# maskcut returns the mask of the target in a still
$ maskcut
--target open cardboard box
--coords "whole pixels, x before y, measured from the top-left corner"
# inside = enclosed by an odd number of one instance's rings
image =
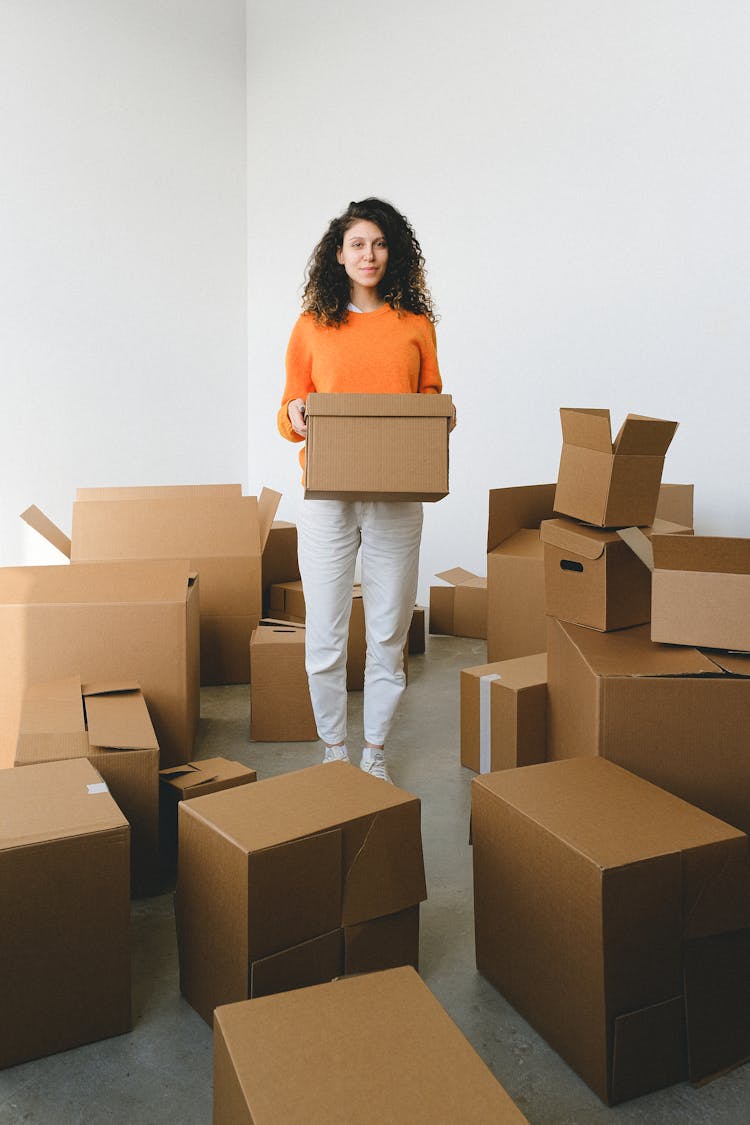
[[[201,584],[201,684],[247,683],[249,678],[249,638],[262,613],[262,555],[281,495],[265,488],[258,497],[243,496],[240,484],[213,485],[103,488],[78,488],[73,508],[72,537],[69,541],[35,505],[22,514],[23,519],[68,556],[73,563],[149,559],[187,559],[190,570],[199,572]]]
[[[450,635],[483,639],[487,637],[487,578],[475,575],[459,566],[435,575],[448,585],[430,587],[429,631],[431,635]]]

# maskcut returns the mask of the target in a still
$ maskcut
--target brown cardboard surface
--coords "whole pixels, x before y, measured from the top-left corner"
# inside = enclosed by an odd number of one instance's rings
[[[300,575],[297,552],[297,526],[291,522],[275,520],[272,525],[262,555],[262,572],[263,614],[268,615],[270,608],[270,589],[273,584],[299,579]]]
[[[160,849],[163,862],[168,866],[172,866],[177,862],[178,842],[178,806],[180,801],[217,792],[240,785],[255,782],[257,778],[256,771],[238,762],[219,757],[210,759],[205,759],[161,770],[159,777],[159,809]]]
[[[250,969],[249,998],[255,998],[324,983],[338,977],[343,972],[343,931],[338,928],[332,931],[253,962]]]
[[[251,680],[250,737],[254,741],[274,742],[307,741],[316,740],[318,736],[310,698],[305,662],[305,629],[303,625],[279,622],[262,622],[252,633],[250,645]]]
[[[214,1125],[270,1125],[279,1121],[287,1125],[379,1125],[398,1122],[421,1125],[449,1122],[464,1125],[521,1125],[526,1119],[411,967],[405,967],[348,978],[279,995],[223,1007],[216,1012],[214,1084]],[[372,1042],[388,1043],[388,1082],[372,1068]],[[345,1052],[348,1065],[331,1068],[330,1059]]]
[[[480,773],[543,762],[546,756],[546,694],[547,660],[545,652],[531,656],[462,669],[460,679],[461,764]]]
[[[304,484],[306,498],[334,498],[350,500],[406,500],[436,501],[448,494],[448,429],[452,413],[451,397],[447,395],[419,394],[328,394],[314,393],[307,396],[307,434]]]
[[[659,498],[656,513],[657,518],[689,528],[694,528],[694,484],[684,484],[662,483],[659,492]]]
[[[0,771],[0,894],[4,919],[0,932],[0,994],[3,998],[0,1025],[0,1067],[9,1066],[130,1030],[129,875],[129,830],[124,818],[93,766],[82,758]]]
[[[423,654],[425,650],[425,608],[416,605],[413,612],[408,635],[407,644],[408,655],[414,655]]]
[[[444,634],[484,639],[487,635],[487,579],[473,574],[460,567],[437,573],[436,577],[449,584],[447,593],[436,593],[444,588],[430,587],[430,606],[429,629],[431,634]]]
[[[712,987],[711,977],[698,969],[690,989],[683,983],[683,953],[693,910],[706,899],[711,901],[708,943],[718,934],[744,943],[750,904],[737,911],[731,885],[721,883],[727,863],[743,870],[745,889],[750,885],[750,856],[747,836],[602,759],[574,759],[492,774],[474,780],[472,809],[477,966],[551,1043],[606,1102],[611,1104],[680,1080],[688,1074],[685,1024],[707,1018],[699,993]],[[711,1066],[736,1064],[747,1029],[746,1009],[737,1020],[728,1011],[723,1038],[727,1053],[695,1051],[690,1059],[690,1077],[697,1078]],[[750,986],[739,972],[733,983],[747,998]]]
[[[348,974],[362,973],[410,965],[417,970],[419,966],[419,903],[402,911],[346,927],[344,931],[344,971]]]
[[[179,813],[180,854],[176,906],[182,992],[209,1023],[215,1005],[248,996],[250,965],[342,927],[353,926],[410,908],[426,897],[418,799],[345,763],[330,763],[181,803]]]
[[[0,766],[13,764],[23,695],[29,684],[77,674],[84,680],[136,681],[141,685],[160,745],[162,766],[190,759],[199,716],[198,646],[199,642],[198,584],[182,561],[154,561],[42,567],[0,568],[0,627],[4,640],[0,655]]]

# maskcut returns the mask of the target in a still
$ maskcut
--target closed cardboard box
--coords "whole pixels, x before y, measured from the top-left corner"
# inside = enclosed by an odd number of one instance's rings
[[[275,520],[272,524],[262,553],[262,593],[263,615],[269,615],[271,587],[276,583],[298,580],[300,576],[298,558],[298,539],[296,525],[287,521]]]
[[[79,674],[84,682],[136,681],[146,698],[159,745],[162,767],[190,760],[199,718],[199,644],[200,634],[198,581],[186,562],[167,560],[13,568],[0,568],[0,719],[0,767],[13,765],[22,700],[29,683]]]
[[[0,1067],[6,1067],[129,1031],[131,1026],[129,924],[129,829],[126,821],[95,768],[84,758],[0,770],[0,901],[3,905],[0,939]]]
[[[521,1125],[526,1119],[412,968],[399,968],[350,978],[271,997],[220,1007],[216,1013],[214,1037],[214,1125],[351,1125],[395,1125],[400,1122],[412,1125]],[[387,1076],[373,1072],[373,1043],[387,1049]],[[343,1065],[330,1064],[344,1052],[346,1057]]]
[[[472,817],[477,967],[609,1105],[685,1079],[700,1081],[746,1059],[750,1050],[750,975],[750,872],[747,836],[607,761],[580,758],[492,774],[473,781]]]
[[[286,774],[251,785],[181,803],[179,810],[179,863],[176,906],[181,991],[209,1024],[216,1005],[247,998],[257,990],[292,988],[346,971],[342,948],[346,929],[413,908],[426,897],[420,826],[420,800],[346,763],[333,762]],[[411,939],[403,959],[412,953]]]
[[[547,656],[542,653],[531,656],[464,669],[460,673],[461,765],[482,773],[543,762],[546,756]]]
[[[175,766],[159,771],[159,807],[160,849],[163,863],[169,867],[176,865],[178,850],[178,806],[181,801],[217,792],[240,785],[257,781],[256,771],[238,762],[221,757],[216,757]]]
[[[73,508],[72,536],[69,555],[72,562],[166,559],[188,560],[190,570],[199,572],[201,582],[201,684],[216,684],[249,682],[249,637],[262,614],[262,555],[281,494],[264,489],[259,497],[243,496],[240,484],[107,488],[79,488]],[[22,517],[44,535],[48,523],[34,507]]]
[[[429,626],[430,634],[451,635],[483,639],[487,637],[487,579],[458,567],[435,575],[449,585],[440,587],[430,586],[430,603]]]
[[[554,511],[600,527],[648,526],[656,517],[664,458],[679,423],[629,414],[613,442],[609,410],[562,408],[560,412],[563,435],[563,444],[554,501]]]
[[[305,625],[264,619],[252,635],[250,645],[251,680],[250,687],[250,738],[255,741],[276,742],[309,741],[318,739],[305,666]]]
[[[750,832],[750,762],[747,733],[750,728],[750,656],[700,652],[692,648],[652,643],[648,625],[606,634],[550,619],[548,654],[548,759],[558,759],[581,756],[599,756],[609,759],[742,830]]]
[[[143,696],[137,684],[81,684],[79,675],[60,680],[29,685],[23,704],[15,761],[17,766],[86,756],[99,773],[130,826],[132,890],[136,894],[156,893],[160,883],[158,840],[159,824],[158,783],[159,747]]]
[[[304,486],[306,498],[330,498],[346,500],[380,500],[437,501],[448,494],[448,434],[452,413],[452,396],[427,394],[330,394],[314,393],[307,396],[307,429]]]
[[[425,608],[415,605],[410,625],[407,641],[407,650],[409,655],[417,655],[425,653]]]

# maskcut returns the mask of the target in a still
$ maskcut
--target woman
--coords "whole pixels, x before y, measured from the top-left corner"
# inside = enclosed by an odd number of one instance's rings
[[[422,251],[408,220],[386,201],[370,198],[350,204],[344,213],[332,221],[309,260],[302,313],[293,330],[286,355],[286,384],[278,419],[279,432],[290,441],[303,441],[306,434],[305,403],[308,392],[440,393],[442,387],[437,358],[432,299],[426,286]],[[414,502],[352,502],[314,499],[305,501],[298,528],[300,568],[306,601],[306,667],[318,733],[325,745],[324,761],[348,760],[346,670],[348,628],[357,553],[361,546],[361,580],[367,639],[364,692],[364,744],[360,768],[390,782],[383,746],[405,684],[403,652],[417,590],[422,505]]]

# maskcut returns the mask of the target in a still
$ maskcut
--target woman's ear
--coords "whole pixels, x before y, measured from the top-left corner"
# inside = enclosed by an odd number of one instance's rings
[[[336,256],[338,264],[342,265],[344,264],[343,259],[342,246],[338,246],[336,252]]]

